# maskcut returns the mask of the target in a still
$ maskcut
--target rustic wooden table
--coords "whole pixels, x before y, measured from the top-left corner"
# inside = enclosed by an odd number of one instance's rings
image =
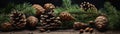
[[[80,34],[79,31],[71,30],[60,30],[47,32],[41,32],[37,30],[32,31],[26,30],[22,30],[24,31],[17,31],[13,32],[15,31],[9,32],[0,32],[0,34],[76,34]],[[93,33],[85,32],[81,34],[120,34],[120,31],[109,31],[103,32],[99,32],[95,30],[94,31]],[[32,32],[33,33],[31,33],[31,32]]]

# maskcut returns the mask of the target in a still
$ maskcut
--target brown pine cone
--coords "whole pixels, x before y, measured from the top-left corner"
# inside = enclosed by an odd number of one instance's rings
[[[88,25],[84,23],[80,22],[74,22],[73,27],[73,28],[78,29],[86,29],[84,28],[88,27]]]
[[[26,23],[26,16],[22,13],[15,11],[10,15],[11,25],[12,23],[13,27],[17,28],[15,29],[20,29],[25,27]]]
[[[38,21],[38,19],[37,18],[33,16],[29,16],[27,19],[27,22],[28,26],[35,27],[37,25]]]
[[[98,16],[95,20],[95,26],[99,29],[97,30],[102,30],[106,29],[108,22],[108,18],[105,16]]]
[[[53,14],[54,11],[52,10],[56,7],[54,5],[50,3],[46,3],[44,6],[45,10],[44,13],[39,16],[41,24],[39,25],[44,29],[41,29],[41,30],[45,29],[43,30],[53,30],[55,28],[59,27],[59,26],[61,22],[59,17],[56,18],[54,12]]]
[[[45,9],[48,10],[52,10],[56,7],[51,3],[46,3],[44,6]]]
[[[85,31],[82,29],[80,29],[80,33],[83,33]]]
[[[88,11],[86,10],[91,9],[97,11],[97,8],[95,7],[96,6],[88,2],[84,2],[80,4],[80,6],[83,10]]]
[[[74,18],[70,13],[66,12],[61,12],[59,16],[61,19],[62,20],[71,21],[69,20],[74,20]]]
[[[87,27],[85,30],[85,32],[89,32],[90,27]]]
[[[89,31],[91,33],[93,33],[93,28],[90,28]]]
[[[92,25],[96,24],[92,21],[87,22],[90,24],[88,25]]]
[[[89,21],[88,23],[90,27],[95,27],[95,22],[93,21]]]
[[[37,10],[36,12],[36,16],[40,16],[43,12],[44,14],[45,9],[41,6],[38,4],[33,4],[35,5],[31,6]]]
[[[8,22],[3,23],[1,24],[1,28],[0,29],[3,31],[8,31],[12,29],[12,24]]]

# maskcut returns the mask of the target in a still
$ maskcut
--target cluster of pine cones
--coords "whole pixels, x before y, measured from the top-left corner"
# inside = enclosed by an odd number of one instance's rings
[[[17,11],[13,11],[10,15],[10,20],[12,21],[8,22],[2,23],[0,29],[4,31],[6,31],[14,29],[24,29],[25,27],[32,28],[36,28],[36,27],[38,23],[39,22],[40,22],[40,26],[38,26],[40,31],[43,32],[49,30],[53,30],[59,28],[60,25],[61,27],[62,22],[60,21],[68,21],[75,20],[75,19],[70,13],[65,11],[60,13],[59,17],[58,15],[57,17],[53,12],[55,11],[53,10],[55,7],[53,4],[49,3],[48,3],[43,6],[45,7],[43,7],[38,4],[34,4],[32,7],[37,10],[36,13],[36,15],[35,16],[31,16],[27,17],[26,16],[24,13]],[[107,26],[107,21],[108,23],[107,17],[103,15],[99,16],[94,20],[96,21],[90,21],[89,24],[87,24],[80,22],[74,22],[73,27],[75,29],[80,29],[81,34],[85,29],[86,32],[90,31],[88,32],[93,32],[93,28],[90,26],[88,25],[96,26],[97,29],[102,30]],[[83,8],[85,10],[92,9],[90,8],[95,8],[95,6],[87,2],[85,2],[80,5],[82,9]]]
[[[88,32],[92,33],[94,31],[92,26],[91,28],[89,25],[82,22],[74,22],[73,28],[76,30],[79,30],[80,33]]]
[[[34,4],[33,6],[37,11],[36,17],[38,18],[41,23],[40,24],[39,30],[42,32],[49,30],[53,30],[57,28],[60,28],[58,27],[62,24],[61,20],[67,20],[65,21],[70,20],[68,21],[75,19],[69,14],[71,13],[65,12],[61,12],[59,16],[55,16],[54,12],[53,14],[54,10],[52,10],[56,7],[52,4],[50,3],[48,3],[43,6],[45,7],[43,7],[38,4]]]
[[[33,28],[31,29],[37,28],[35,27],[39,24],[37,23],[40,23],[40,26],[38,26],[40,31],[42,32],[47,30],[51,30],[59,28],[59,25],[60,27],[62,23],[61,20],[65,21],[63,20],[67,21],[74,20],[74,17],[72,16],[71,15],[69,12],[61,12],[59,16],[56,16],[53,12],[55,11],[53,9],[56,7],[51,3],[47,3],[42,7],[41,5],[37,4],[33,4],[33,6],[32,7],[37,10],[36,13],[36,15],[34,16],[28,16],[28,17],[23,13],[19,11],[16,10],[12,11],[11,15],[10,13],[10,22],[8,22],[2,23],[1,27],[0,28],[1,30],[6,31],[15,30],[13,29],[18,30],[19,29],[30,28],[28,29]]]
[[[83,33],[85,30],[85,32],[89,32],[92,33],[95,27],[98,31],[105,31],[107,27],[108,21],[108,19],[106,15],[101,15],[99,16],[93,21],[89,21],[88,24],[86,24],[82,22],[75,22],[74,21],[73,28],[78,30],[79,29],[80,29],[80,33]]]
[[[10,15],[10,22],[6,22],[1,24],[1,30],[4,31],[17,30],[26,28],[26,26],[35,27],[38,22],[38,19],[37,18],[33,16],[28,16],[30,17],[26,18],[26,15],[23,13],[16,10],[14,10]]]
[[[2,30],[2,31],[10,31],[10,30],[14,30],[15,29],[15,30],[17,29],[18,30],[18,29],[24,29],[24,28],[36,28],[36,27],[39,21],[41,22],[41,26],[39,26],[44,28],[50,28],[50,27],[55,28],[61,25],[60,24],[61,24],[60,17],[57,17],[53,14],[54,11],[53,10],[56,7],[52,4],[50,3],[45,4],[44,8],[38,4],[35,4],[33,5],[33,8],[35,8],[37,11],[36,11],[36,15],[35,16],[29,16],[29,17],[26,17],[26,15],[24,13],[22,13],[23,12],[17,11],[17,10],[12,11],[12,13],[10,14],[10,22],[6,22],[1,24],[1,26],[0,26],[0,30]],[[45,8],[45,9],[44,8]]]

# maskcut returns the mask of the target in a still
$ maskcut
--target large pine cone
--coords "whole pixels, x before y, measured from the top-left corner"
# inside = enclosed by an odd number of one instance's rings
[[[20,29],[25,27],[26,23],[26,17],[23,13],[15,12],[17,11],[13,12],[10,16],[11,22],[14,28],[15,27],[16,29]]]
[[[48,30],[54,30],[60,26],[61,24],[60,17],[54,17],[56,16],[52,13],[54,12],[49,11],[45,11],[45,13],[40,16],[41,20],[40,18],[41,25],[40,28],[41,26],[43,31],[43,29]]]
[[[84,28],[88,27],[88,25],[84,23],[80,22],[74,22],[73,27],[75,29],[86,29]]]
[[[70,13],[66,12],[61,12],[59,16],[60,16],[61,20],[66,20],[67,21],[74,20],[74,18]]]
[[[108,21],[108,18],[105,16],[98,16],[95,20],[95,26],[96,26],[98,30],[102,30],[106,29]]]
[[[44,6],[45,9],[48,10],[52,10],[56,7],[51,3],[46,3]]]
[[[0,29],[3,31],[7,31],[12,30],[12,24],[8,22],[3,23],[1,24],[1,28]]]
[[[47,16],[51,18],[47,18],[43,17],[42,17],[40,21],[41,23],[41,27],[46,30],[54,30],[54,29],[59,27],[60,26],[62,22],[61,22],[59,17],[52,17],[49,15],[50,16]],[[43,16],[45,16],[44,14]]]
[[[38,19],[36,17],[32,16],[31,16],[27,18],[27,22],[28,26],[33,27],[35,27],[37,25],[38,21]]]
[[[35,5],[31,6],[37,10],[36,15],[39,16],[43,13],[44,13],[45,9],[43,7],[38,4],[33,4]]]

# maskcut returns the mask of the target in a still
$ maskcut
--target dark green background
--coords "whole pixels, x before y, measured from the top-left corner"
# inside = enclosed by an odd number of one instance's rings
[[[2,8],[6,7],[8,3],[17,3],[15,4],[23,3],[27,3],[25,2],[29,3],[34,4],[39,4],[43,6],[43,4],[48,3],[52,3],[56,6],[61,6],[62,2],[62,0],[0,0],[0,8]],[[103,7],[104,5],[105,0],[71,0],[73,4],[74,3],[75,3],[79,5],[80,4],[82,3],[80,2],[85,2],[83,1],[89,2],[95,5],[98,9]],[[113,5],[118,9],[120,9],[119,5],[120,7],[120,0],[108,0],[106,1],[110,1],[112,5]]]

